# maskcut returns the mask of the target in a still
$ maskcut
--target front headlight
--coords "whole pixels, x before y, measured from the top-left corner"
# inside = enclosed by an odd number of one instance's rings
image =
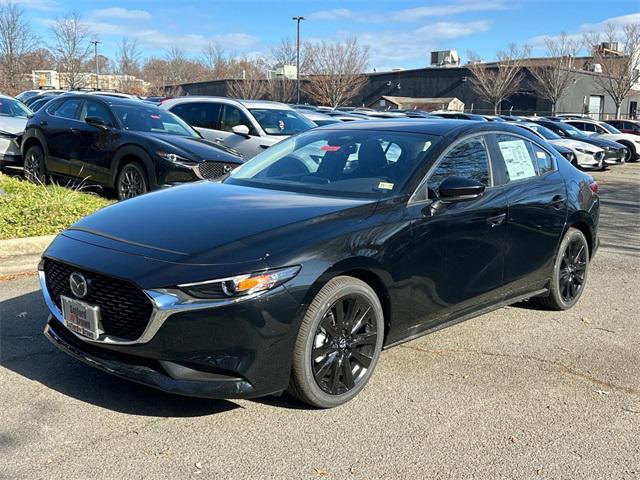
[[[594,155],[592,154],[595,152],[580,148],[575,148],[576,151],[586,154],[590,155]]]
[[[194,161],[176,154],[168,152],[160,151],[156,151],[157,155],[165,160],[175,163],[190,164],[196,163]]]
[[[300,270],[301,266],[294,266],[260,272],[239,275],[226,278],[178,285],[179,288],[192,297],[203,299],[215,299],[240,297],[272,289],[295,277]]]

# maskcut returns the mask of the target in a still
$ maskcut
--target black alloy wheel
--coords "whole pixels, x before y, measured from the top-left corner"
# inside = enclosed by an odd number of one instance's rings
[[[583,233],[575,228],[570,228],[563,238],[559,247],[549,285],[549,292],[545,296],[534,299],[543,306],[553,310],[565,310],[575,305],[582,295],[587,282],[590,253],[587,241]]]
[[[42,148],[36,145],[29,148],[25,154],[23,165],[23,173],[25,178],[31,182],[36,184],[43,185],[47,182],[47,178],[45,166],[44,155]]]
[[[365,282],[349,276],[337,276],[326,283],[311,302],[301,323],[293,354],[291,381],[288,390],[295,397],[311,405],[321,408],[331,408],[345,403],[355,397],[365,386],[373,373],[382,349],[384,334],[384,315],[380,301],[374,290]]]
[[[378,333],[376,324],[373,318],[373,307],[367,298],[361,295],[350,295],[341,298],[328,309],[316,329],[311,357],[312,367],[315,381],[323,391],[332,395],[340,395],[352,389],[361,382],[372,362]]]
[[[135,163],[131,163],[124,166],[118,177],[117,188],[117,195],[119,200],[125,200],[146,193],[148,190],[148,186],[145,173],[139,165]]]
[[[573,238],[566,247],[563,254],[560,266],[559,277],[559,284],[561,297],[565,302],[570,303],[575,299],[581,295],[586,277],[587,261],[587,248],[580,238]]]

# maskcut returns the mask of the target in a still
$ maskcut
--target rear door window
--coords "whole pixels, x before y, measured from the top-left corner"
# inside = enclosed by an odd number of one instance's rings
[[[530,141],[513,135],[500,134],[496,136],[496,141],[500,155],[502,159],[508,182],[530,179],[554,170],[556,165],[553,158],[547,151]]]
[[[216,130],[220,130],[220,115],[222,104],[211,102],[189,102],[173,107],[170,111],[181,118],[191,126]]]
[[[53,114],[58,117],[70,119],[78,119],[79,112],[79,108],[82,103],[82,99],[70,99],[65,101],[56,108]]]

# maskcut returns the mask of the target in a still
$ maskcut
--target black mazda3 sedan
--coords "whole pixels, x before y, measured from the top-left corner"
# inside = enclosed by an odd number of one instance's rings
[[[514,125],[454,120],[385,120],[321,127],[281,142],[241,166],[221,182],[203,181],[151,193],[106,208],[82,220],[59,235],[44,254],[40,267],[41,284],[51,315],[44,333],[57,347],[92,366],[121,377],[172,393],[211,398],[255,397],[287,391],[316,407],[333,407],[352,399],[368,383],[383,349],[502,306],[531,298],[551,309],[562,310],[572,307],[584,293],[589,263],[599,245],[597,231],[599,208],[597,185],[589,175],[580,172],[541,139]]]
[[[114,97],[78,94],[61,96],[50,101],[28,121],[22,143],[25,177],[36,183],[45,183],[49,176],[69,178],[114,189],[119,199],[127,199],[155,189],[202,179],[212,179],[224,176],[243,162],[238,153],[217,143],[205,140],[198,133],[176,116],[147,102]]]

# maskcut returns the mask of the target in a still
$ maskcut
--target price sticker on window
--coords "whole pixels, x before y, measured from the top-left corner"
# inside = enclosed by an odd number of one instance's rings
[[[385,182],[379,182],[378,188],[381,189],[388,190],[392,190],[394,186],[394,184],[393,183]]]

